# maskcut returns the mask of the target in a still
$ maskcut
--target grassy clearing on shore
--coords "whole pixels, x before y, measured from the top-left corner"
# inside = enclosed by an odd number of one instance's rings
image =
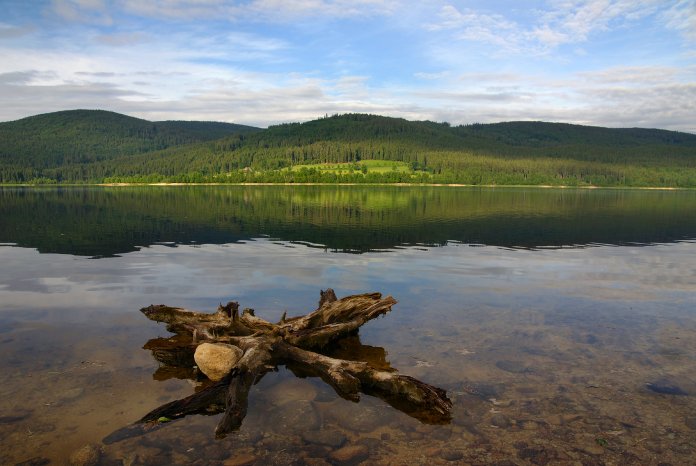
[[[330,163],[310,164],[296,165],[286,168],[290,171],[298,171],[302,169],[314,169],[324,173],[346,174],[353,172],[361,172],[365,173],[365,168],[368,173],[377,173],[381,174],[393,172],[402,173],[407,173],[411,171],[410,165],[405,162],[382,160],[361,160],[363,161],[348,163]]]

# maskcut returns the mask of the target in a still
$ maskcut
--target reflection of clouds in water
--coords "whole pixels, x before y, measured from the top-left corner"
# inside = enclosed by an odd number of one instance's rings
[[[183,246],[174,248],[158,245],[118,257],[93,260],[62,255],[42,255],[34,250],[11,247],[0,248],[0,299],[3,308],[42,309],[48,307],[77,307],[119,310],[138,308],[151,303],[164,303],[206,309],[228,299],[238,299],[242,305],[305,312],[315,305],[319,288],[335,287],[339,295],[356,292],[379,291],[395,295],[402,303],[408,299],[414,304],[435,300],[439,305],[460,307],[465,303],[484,303],[489,299],[520,299],[519,306],[533,298],[544,308],[564,298],[577,297],[606,300],[682,300],[693,301],[693,285],[696,281],[696,247],[688,243],[642,247],[602,247],[579,249],[528,251],[485,247],[446,246],[425,251],[409,248],[382,253],[352,254],[328,253],[321,249],[299,246],[291,248],[265,239],[240,244]]]
[[[432,250],[430,255],[418,264],[421,269],[437,275],[442,288],[457,284],[467,287],[472,292],[487,290],[499,293],[515,294],[544,293],[550,288],[566,295],[603,299],[660,299],[661,295],[674,293],[691,292],[696,281],[696,249],[692,243],[644,247],[601,247],[577,249],[526,251],[521,250],[513,251],[496,248],[451,249],[446,247]]]
[[[181,306],[216,305],[220,300],[239,299],[242,305],[254,306],[261,302],[281,304],[277,298],[281,294],[311,291],[302,310],[315,305],[319,289],[333,286],[344,291],[362,291],[370,284],[361,277],[377,267],[386,258],[344,254],[328,254],[323,250],[304,247],[288,248],[262,240],[243,244],[166,247],[154,246],[119,257],[94,260],[62,255],[41,255],[35,250],[16,248],[1,248],[0,259],[4,265],[0,274],[2,308],[44,309],[48,304],[52,307],[104,307],[116,310],[144,306],[143,296],[155,303],[164,302]],[[297,303],[281,303],[295,307]]]
[[[669,245],[659,245],[648,247],[605,247],[580,250],[566,251],[563,257],[565,261],[563,277],[568,281],[567,294],[584,296],[589,292],[591,297],[598,299],[616,300],[620,299],[631,300],[671,299],[683,293],[692,293],[696,282],[696,248],[693,244],[684,243]]]

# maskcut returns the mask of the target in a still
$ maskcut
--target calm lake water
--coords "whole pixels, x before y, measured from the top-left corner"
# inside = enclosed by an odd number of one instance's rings
[[[696,447],[696,191],[581,190],[424,187],[273,187],[0,188],[0,458],[0,464],[65,464],[72,453],[88,443],[101,446],[101,464],[391,464],[694,464]],[[161,367],[143,346],[149,339],[169,335],[164,326],[148,321],[138,310],[155,302],[210,312],[221,302],[236,300],[270,321],[315,310],[320,289],[334,288],[338,296],[377,291],[399,300],[391,313],[360,328],[361,351],[423,381],[446,389],[454,404],[452,423],[429,426],[366,394],[357,404],[341,399],[318,378],[298,378],[284,368],[266,375],[250,392],[249,413],[238,433],[216,441],[213,431],[220,416],[190,416],[138,437],[102,444],[104,438],[160,405],[190,395],[204,383],[193,372]]]

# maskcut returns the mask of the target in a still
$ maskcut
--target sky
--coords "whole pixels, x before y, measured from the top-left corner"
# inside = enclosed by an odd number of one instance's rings
[[[311,120],[325,115],[354,112],[464,124],[519,120],[541,120],[613,127],[653,127],[696,133],[696,0],[233,0],[0,0],[0,122],[42,113],[79,108],[110,110],[150,120],[204,120],[225,121],[264,127],[279,123]]]

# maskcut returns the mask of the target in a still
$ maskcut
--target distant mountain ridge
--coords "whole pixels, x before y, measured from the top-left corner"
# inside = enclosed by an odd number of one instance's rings
[[[34,180],[65,182],[141,181],[296,182],[451,182],[471,184],[554,184],[620,186],[696,186],[696,135],[659,129],[626,128],[620,129],[557,123],[524,121],[454,126],[430,121],[415,121],[369,114],[347,114],[330,116],[302,123],[279,124],[265,129],[228,123],[185,121],[152,122],[102,110],[73,110],[40,115],[0,124],[0,182],[26,182]],[[409,172],[332,174],[290,170],[291,167],[327,163],[359,164],[363,160],[383,160],[408,165]]]
[[[261,129],[248,126],[217,122],[183,121],[167,121],[153,122],[103,110],[70,110],[37,115],[10,122],[0,123],[0,160],[5,163],[29,165],[35,168],[50,168],[77,163],[88,163],[159,150],[171,147],[217,139],[233,134],[247,134]]]

